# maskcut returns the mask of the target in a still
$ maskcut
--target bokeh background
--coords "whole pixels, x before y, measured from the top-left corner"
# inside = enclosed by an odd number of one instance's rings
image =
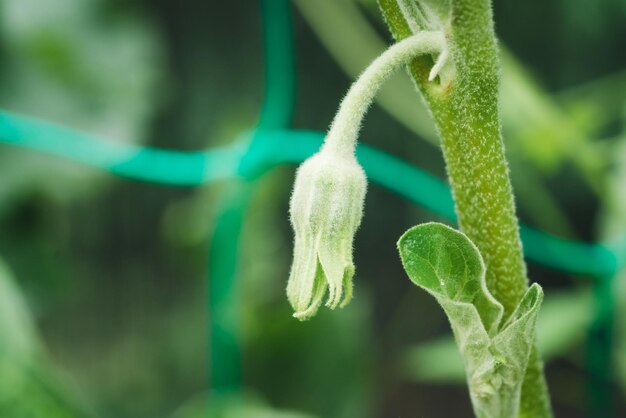
[[[42,417],[179,418],[214,417],[470,417],[471,407],[447,321],[433,299],[407,281],[395,249],[396,240],[410,225],[443,218],[374,185],[368,192],[365,216],[355,244],[355,298],[347,308],[332,312],[325,309],[303,324],[293,319],[284,293],[292,249],[287,207],[295,166],[283,165],[256,179],[241,231],[237,277],[241,370],[238,387],[210,388],[211,365],[207,287],[211,259],[207,260],[218,213],[238,182],[225,181],[200,187],[182,188],[128,180],[55,157],[0,144],[0,416],[11,418]],[[111,140],[190,152],[228,144],[257,124],[264,90],[261,7],[256,1],[1,0],[0,5],[0,108],[64,124]],[[507,149],[521,220],[559,237],[591,241],[616,239],[626,231],[626,4],[623,0],[494,1],[496,29],[502,42],[503,62],[502,114]],[[295,54],[296,97],[291,128],[325,131],[352,79],[390,38],[374,0],[298,0],[289,3]],[[539,341],[547,360],[547,375],[557,416],[589,417],[591,393],[587,337],[591,321],[591,278],[566,274],[530,263],[530,277],[546,289]],[[369,112],[361,135],[363,141],[399,157],[442,179],[446,173],[436,139],[405,74],[397,75]],[[624,281],[618,276],[612,288],[616,310],[610,349],[610,374],[604,375],[602,416],[626,416],[626,338]]]

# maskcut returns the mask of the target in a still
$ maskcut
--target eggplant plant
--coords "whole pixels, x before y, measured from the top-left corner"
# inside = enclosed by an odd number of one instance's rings
[[[397,42],[372,62],[351,87],[341,104],[320,151],[304,162],[297,171],[290,207],[291,219],[295,234],[294,258],[287,287],[287,295],[298,319],[308,319],[316,313],[327,294],[326,307],[345,306],[352,296],[352,280],[355,270],[352,258],[353,239],[361,221],[367,184],[365,174],[355,157],[355,148],[362,119],[380,86],[395,69],[406,65],[418,91],[429,108],[440,138],[460,230],[436,223],[429,223],[412,227],[399,240],[398,247],[403,265],[411,281],[434,296],[447,315],[465,366],[470,395],[475,415],[480,418],[548,417],[552,415],[542,364],[535,347],[535,324],[544,293],[537,283],[529,287],[508,168],[504,153],[497,99],[500,67],[490,0],[379,0],[380,9]]]

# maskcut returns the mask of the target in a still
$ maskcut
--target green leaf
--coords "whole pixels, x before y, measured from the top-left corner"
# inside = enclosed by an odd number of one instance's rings
[[[489,335],[494,334],[503,314],[503,308],[487,290],[485,282],[485,267],[481,256],[474,244],[462,233],[440,223],[427,223],[412,228],[401,237],[398,244],[404,267],[412,281],[434,296],[443,307],[444,302],[448,309],[464,311],[472,307],[466,314],[475,315],[469,311],[476,311]]]
[[[398,245],[404,268],[412,281],[435,297],[447,315],[464,362],[471,398],[477,417],[513,417],[517,415],[522,383],[534,341],[536,317],[544,295],[539,285],[532,284],[508,320],[502,324],[502,307],[489,292],[485,283],[485,268],[480,254],[474,244],[462,233],[442,224],[428,223],[411,228],[400,238]]]

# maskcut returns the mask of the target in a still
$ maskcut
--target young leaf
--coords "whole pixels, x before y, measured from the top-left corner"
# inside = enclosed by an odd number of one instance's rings
[[[536,330],[536,337],[538,350],[544,360],[548,362],[564,355],[583,340],[591,319],[591,312],[588,308],[591,300],[591,294],[587,291],[577,291],[552,292],[543,299],[541,310],[541,314],[537,321]],[[438,338],[423,342],[408,349],[400,365],[403,372],[409,379],[420,382],[433,382],[449,384],[456,384],[464,382],[465,375],[462,359],[459,355],[453,336],[443,336]]]
[[[484,368],[476,371],[469,382],[472,399],[476,413],[480,417],[516,417],[518,413],[522,384],[531,353],[534,346],[536,321],[538,312],[543,296],[543,292],[540,286],[535,283],[528,290],[511,317],[496,336],[492,340],[489,350],[492,359],[482,365]]]
[[[474,244],[462,233],[442,224],[436,223],[426,223],[412,228],[401,237],[398,244],[405,270],[413,282],[434,296],[440,304],[444,303],[452,309],[463,310],[465,305],[471,305],[478,315],[489,335],[496,333],[504,309],[487,290],[485,282],[485,268],[482,258]]]
[[[464,362],[473,406],[477,417],[493,418],[515,417],[518,413],[522,382],[534,343],[536,318],[543,296],[541,288],[536,284],[530,287],[511,316],[502,324],[503,308],[488,291],[485,282],[485,267],[481,256],[474,244],[462,233],[444,225],[436,223],[429,223],[411,228],[400,238],[398,245],[404,268],[412,281],[435,297],[447,315]]]

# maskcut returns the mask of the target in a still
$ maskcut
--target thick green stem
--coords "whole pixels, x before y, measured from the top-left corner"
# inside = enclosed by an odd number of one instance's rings
[[[454,197],[460,228],[477,246],[487,266],[486,279],[489,290],[503,306],[505,319],[511,314],[528,288],[528,284],[513,196],[501,133],[498,109],[499,64],[490,0],[451,0],[448,18],[442,20],[454,75],[437,83],[428,83],[428,75],[432,63],[423,59],[414,61],[410,67],[411,74],[430,107],[440,135],[448,174]],[[540,359],[535,350],[531,357],[523,385],[520,416],[540,418],[552,416]],[[378,0],[394,37],[401,39],[415,32],[395,0]]]

